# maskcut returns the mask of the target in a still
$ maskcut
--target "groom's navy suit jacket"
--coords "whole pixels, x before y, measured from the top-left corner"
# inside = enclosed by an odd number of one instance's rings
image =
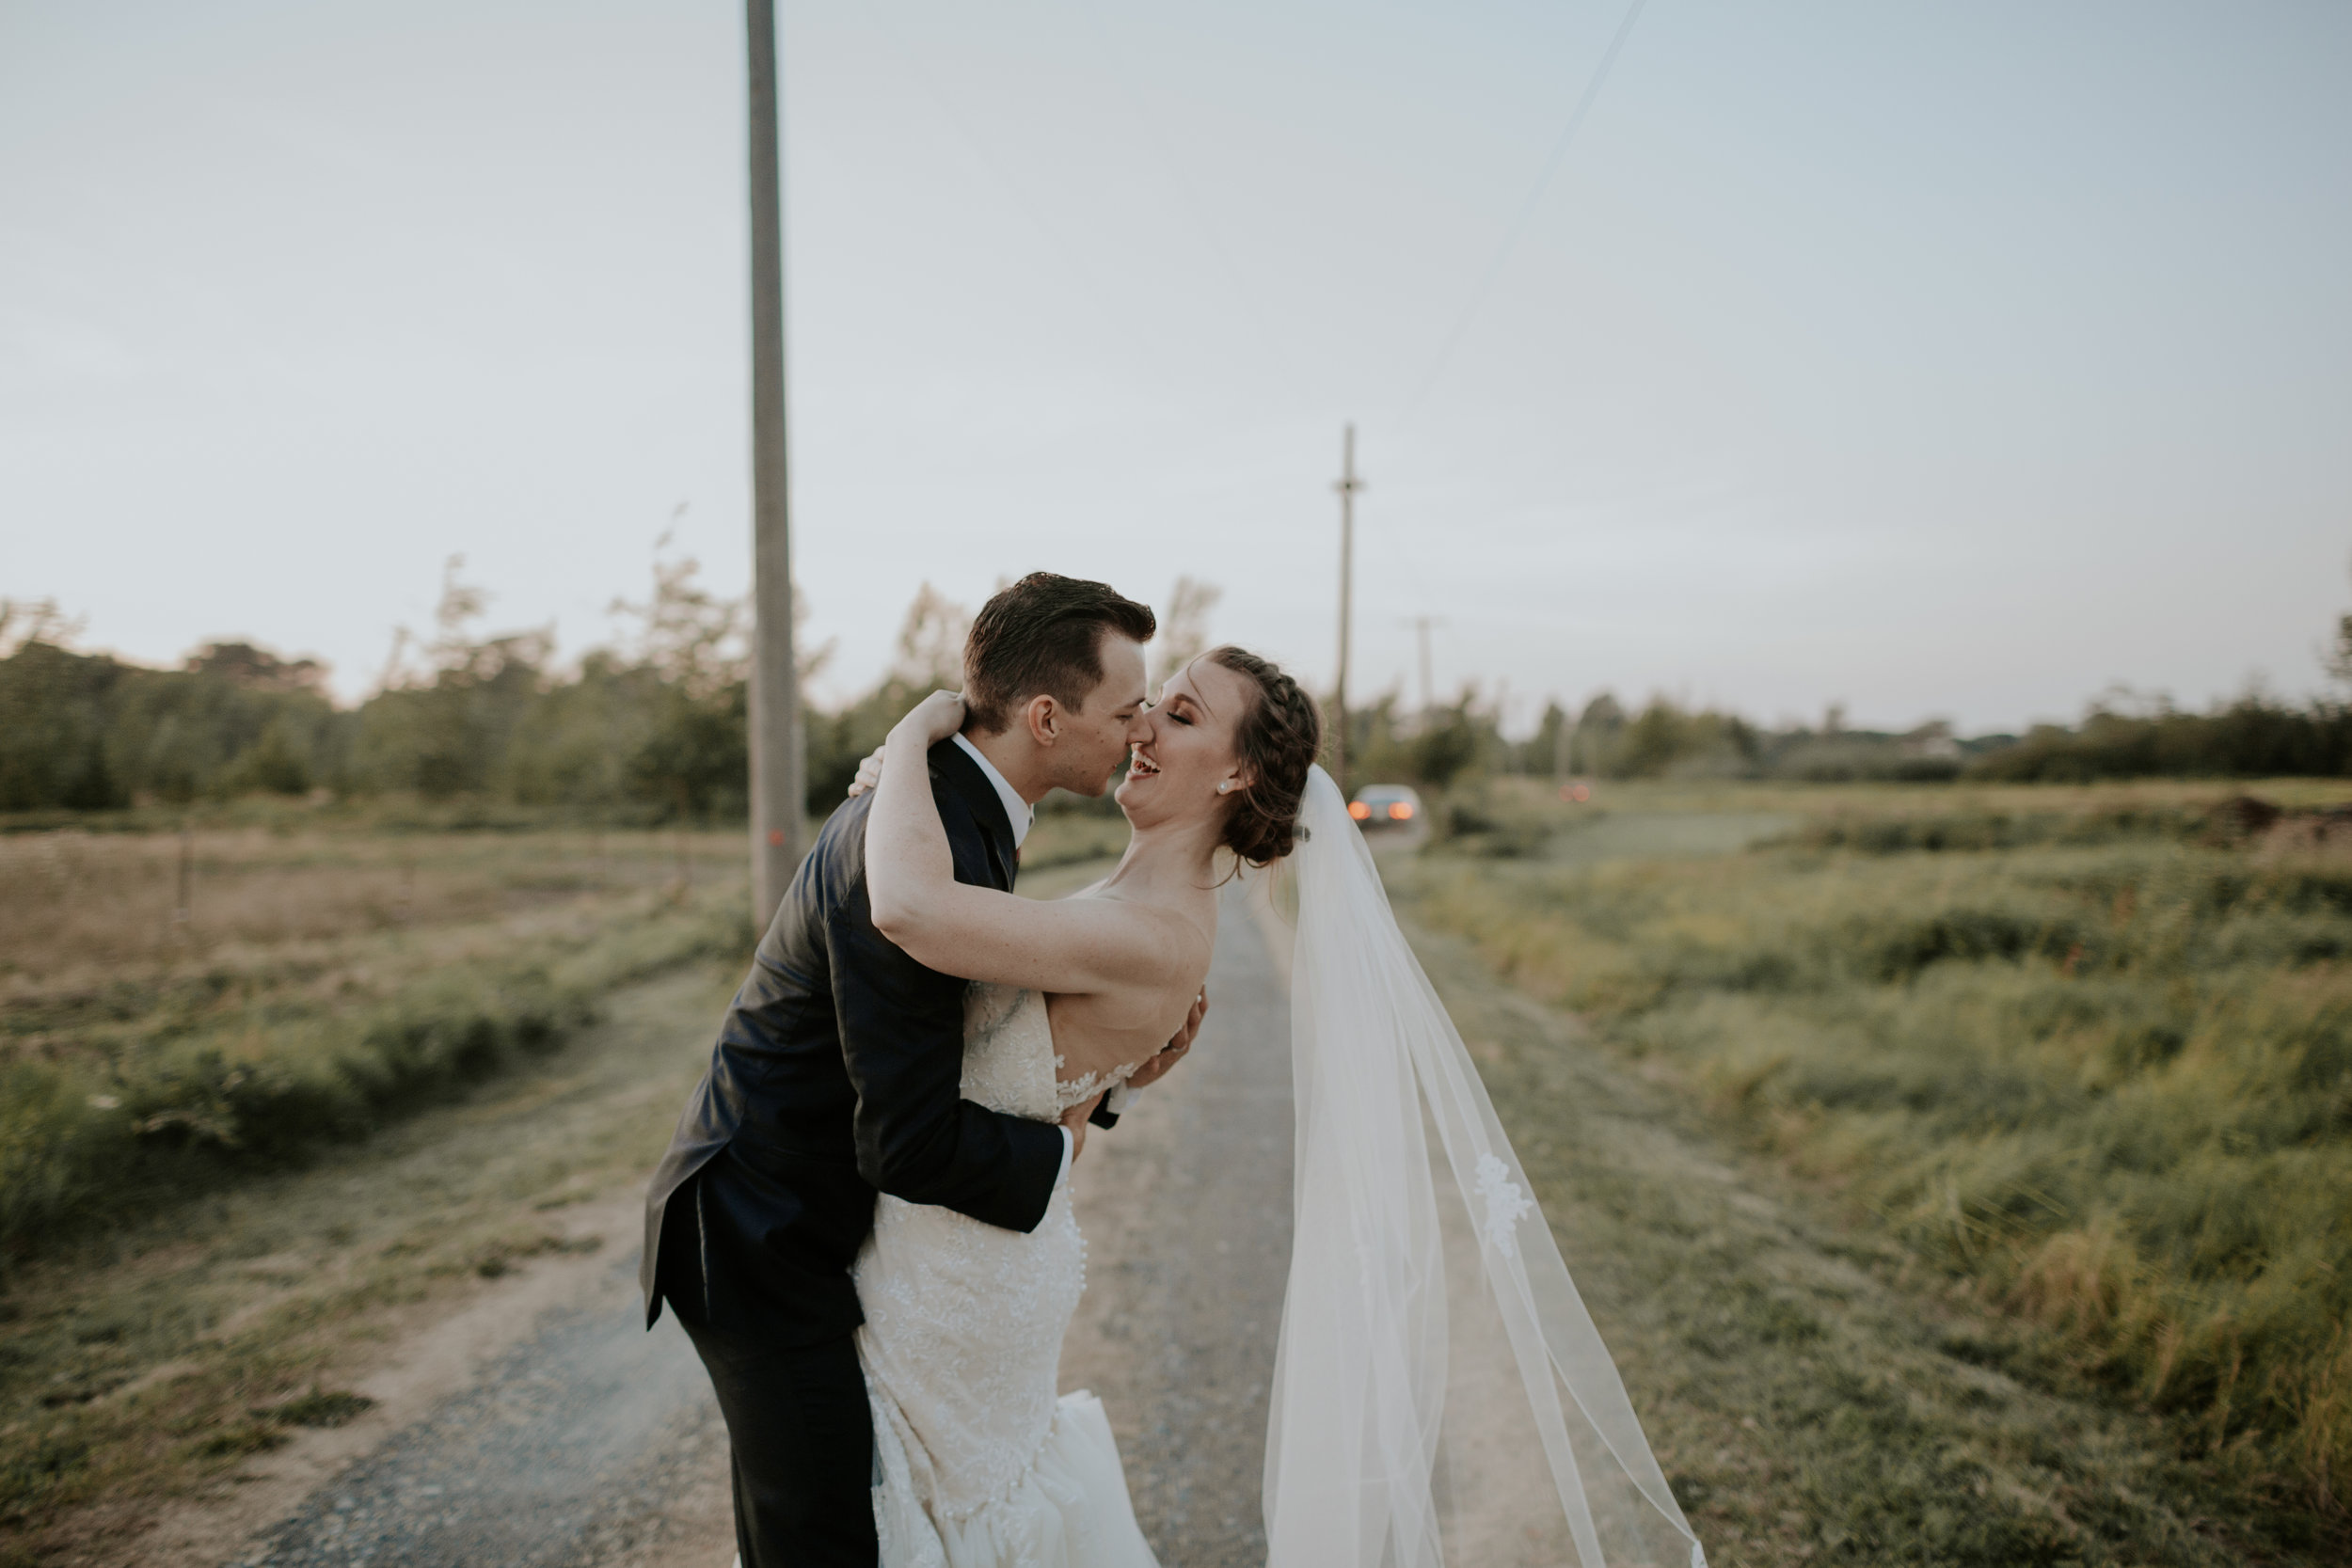
[[[648,1191],[642,1281],[649,1328],[667,1296],[683,1313],[715,1328],[757,1333],[774,1346],[812,1345],[850,1332],[864,1320],[848,1270],[871,1228],[876,1190],[1023,1232],[1041,1222],[1062,1163],[1064,1140],[1057,1126],[998,1114],[961,1097],[965,981],[927,969],[878,933],[869,915],[864,851],[871,792],[835,810],[798,871],[723,1021],[708,1070],[690,1100]],[[1015,844],[1002,801],[977,764],[950,740],[929,752],[930,778],[959,882],[1010,890]]]

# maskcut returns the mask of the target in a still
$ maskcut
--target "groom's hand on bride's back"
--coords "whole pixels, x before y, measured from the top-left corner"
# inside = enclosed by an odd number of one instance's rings
[[[1207,1009],[1205,989],[1196,999],[1182,1027],[1165,1047],[1126,1080],[1128,1088],[1139,1088],[1160,1080],[1189,1050]],[[1072,1133],[1072,1159],[1082,1154],[1089,1122],[1104,1097],[1099,1095],[1065,1111],[1061,1123]]]
[[[1161,1051],[1139,1067],[1127,1081],[1129,1089],[1140,1089],[1159,1081],[1187,1053],[1193,1043],[1208,1006],[1205,989],[1196,999],[1183,1025]]]

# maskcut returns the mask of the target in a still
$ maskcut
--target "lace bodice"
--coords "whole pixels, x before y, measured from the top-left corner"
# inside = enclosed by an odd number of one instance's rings
[[[1083,1103],[1098,1095],[1126,1083],[1142,1064],[1138,1062],[1123,1064],[1108,1072],[1090,1070],[1073,1080],[1057,1080],[1057,1098],[1058,1106],[1065,1111]],[[1067,1057],[1057,1053],[1053,1061],[1057,1073],[1067,1066]]]
[[[1054,1053],[1054,1029],[1041,994],[999,985],[976,985],[964,999],[964,1099],[1010,1115],[1059,1121],[1062,1113],[1132,1079],[1143,1063],[1123,1063],[1108,1072],[1083,1072],[1064,1083],[1059,1075],[1072,1060]],[[1034,1037],[1044,1034],[1044,1083],[1037,1076],[1040,1060]]]
[[[1038,1119],[1058,1119],[1060,1114],[1128,1081],[1142,1063],[1123,1064],[1106,1072],[1090,1070],[1066,1082],[1057,1076],[1068,1066],[1066,1056],[1051,1052],[1050,1019],[1042,993],[990,984],[975,984],[967,996],[962,1096],[991,1108]],[[1047,1041],[1043,1084],[1038,1077],[1040,1062],[1033,1037],[1041,1030]]]
[[[1085,1286],[1085,1251],[1064,1183],[1054,1192],[1042,1221],[1028,1234],[998,1228],[941,1207],[914,1205],[886,1195],[878,1199],[874,1230],[852,1273],[866,1320],[858,1339],[878,1411],[898,1433],[925,1510],[941,1521],[977,1521],[1018,1497],[1055,1423],[1060,1343]],[[1039,992],[977,984],[967,995],[962,1094],[991,1109],[1040,1121],[1057,1121],[1061,1102],[1044,1000]]]
[[[1057,1120],[1064,1106],[1055,1084],[1058,1060],[1053,1050],[1045,998],[1039,991],[976,982],[966,994],[961,1096],[995,1111],[1037,1120]]]

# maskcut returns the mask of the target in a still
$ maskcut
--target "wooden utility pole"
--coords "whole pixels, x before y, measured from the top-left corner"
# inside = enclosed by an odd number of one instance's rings
[[[1347,676],[1349,664],[1352,603],[1352,536],[1353,499],[1365,485],[1356,475],[1354,463],[1355,431],[1351,421],[1344,426],[1343,475],[1334,486],[1341,498],[1341,550],[1338,670],[1336,690],[1337,740],[1334,752],[1336,780],[1344,794],[1348,784],[1348,730]]]
[[[751,227],[752,418],[755,549],[754,631],[748,697],[753,897],[755,927],[764,933],[801,860],[804,805],[803,767],[790,575],[785,362],[779,89],[773,0],[746,0],[748,71],[748,166]]]

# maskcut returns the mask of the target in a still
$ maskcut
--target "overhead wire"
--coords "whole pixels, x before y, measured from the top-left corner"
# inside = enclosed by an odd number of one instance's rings
[[[1540,208],[1542,200],[1610,76],[1647,0],[1631,0],[1512,223],[1481,273],[1432,364],[1398,414],[1399,424],[1410,423],[1434,391]],[[1375,529],[1413,556],[1417,578],[1423,582],[1434,580],[1421,547],[1421,532],[1400,518],[1379,518],[1376,515],[1370,519]]]
[[[1116,305],[1102,287],[1096,273],[1080,258],[1078,245],[1052,220],[1028,190],[1010,176],[991,145],[962,114],[882,6],[857,8],[885,39],[901,67],[922,90],[942,120],[1020,213],[1074,284],[1077,296],[1084,299],[1112,338],[1134,341],[1136,335],[1122,321]]]
[[[1098,7],[1089,0],[1080,0],[1073,7],[1107,77],[1115,78],[1124,89],[1117,95],[1159,159],[1200,241],[1224,273],[1230,289],[1256,328],[1258,348],[1294,399],[1304,402],[1305,385],[1288,334],[1281,332],[1223,240],[1174,146],[1146,102],[1145,91],[1133,72],[1123,67],[1120,50],[1111,40]]]
[[[1529,228],[1542,199],[1577,135],[1594,106],[1645,4],[1645,0],[1632,0],[1514,221],[1476,283],[1431,367],[1401,416],[1408,420],[1425,401],[1438,383],[1501,275],[1502,268]]]
[[[1631,0],[1512,223],[1478,277],[1432,364],[1399,414],[1399,423],[1409,422],[1435,390],[1540,208],[1543,199],[1627,44],[1647,0]],[[937,112],[1020,211],[1116,336],[1129,336],[1073,243],[1039,207],[1029,192],[1009,175],[988,143],[965,119],[882,7],[866,11]],[[1131,86],[1122,96],[1178,188],[1200,240],[1220,264],[1246,311],[1258,319],[1259,341],[1295,394],[1302,389],[1295,359],[1265,316],[1263,304],[1207,218],[1204,206],[1163,133]],[[1359,517],[1425,567],[1420,534],[1401,519],[1381,517]],[[1094,30],[1089,41],[1098,58],[1108,63],[1113,52],[1102,34],[1099,19],[1089,16]]]

